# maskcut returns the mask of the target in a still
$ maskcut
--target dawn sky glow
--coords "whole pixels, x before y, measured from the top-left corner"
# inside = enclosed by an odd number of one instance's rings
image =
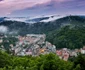
[[[50,15],[54,14],[63,15],[72,14],[81,15],[85,15],[85,0],[0,0],[0,16],[30,16],[45,15]]]

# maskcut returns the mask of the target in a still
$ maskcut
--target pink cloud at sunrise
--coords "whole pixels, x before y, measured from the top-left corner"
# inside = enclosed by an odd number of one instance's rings
[[[78,13],[84,13],[85,9],[84,11],[85,7],[84,9],[85,4],[85,0],[0,0],[0,16],[6,16],[12,14],[13,15],[17,14],[16,15],[20,14],[27,15],[31,14],[29,15],[33,14],[31,15],[35,14],[39,14],[37,13],[42,14],[49,14],[47,13],[51,14],[49,13],[53,14],[51,13],[55,14],[53,13],[60,14],[62,13],[63,14],[75,13],[73,14]]]
[[[49,0],[39,0],[41,1],[35,0],[1,0],[0,5],[0,13],[5,14],[5,15],[9,14],[13,11],[22,9],[31,7],[37,4],[41,4],[51,1]]]

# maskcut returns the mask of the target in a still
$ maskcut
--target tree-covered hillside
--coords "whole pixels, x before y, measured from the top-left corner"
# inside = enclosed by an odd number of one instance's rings
[[[47,40],[53,44],[57,45],[56,46],[56,48],[70,48],[68,49],[82,48],[85,44],[85,28],[83,25],[82,27],[78,26],[73,27],[69,26],[66,26],[58,30],[53,31],[47,34]]]

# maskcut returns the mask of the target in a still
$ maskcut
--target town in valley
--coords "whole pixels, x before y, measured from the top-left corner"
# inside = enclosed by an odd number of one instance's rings
[[[9,50],[11,55],[20,56],[28,56],[26,55],[33,56],[38,56],[42,54],[42,55],[51,53],[55,53],[58,57],[59,55],[59,58],[65,60],[66,62],[69,58],[70,57],[77,57],[77,56],[79,53],[84,54],[85,54],[85,45],[83,48],[77,49],[72,50],[67,48],[57,49],[56,50],[56,46],[47,41],[46,40],[46,35],[44,34],[28,34],[24,36],[19,36],[21,35],[15,36],[11,35],[10,38],[14,38],[15,39],[16,37],[17,41],[15,42],[15,46],[14,44],[10,42],[12,40],[9,41],[8,37],[10,37],[8,35],[0,34],[0,47],[1,45],[0,49],[4,51],[8,50],[4,47],[6,46],[2,44],[5,42],[7,44],[8,42]],[[8,39],[5,39],[6,38]]]

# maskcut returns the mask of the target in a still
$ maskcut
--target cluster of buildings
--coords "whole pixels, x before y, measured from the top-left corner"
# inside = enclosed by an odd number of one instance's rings
[[[78,54],[82,53],[80,54],[85,54],[85,45],[83,48],[72,50],[65,48],[61,48],[63,49],[56,50],[56,54],[58,55],[60,59],[62,59],[66,61],[71,57],[77,57],[78,55]]]
[[[19,40],[17,41],[15,46],[12,44],[8,45],[12,48],[9,48],[10,52],[11,50],[12,55],[23,56],[29,55],[33,56],[37,56],[41,54],[48,54],[52,52],[53,53],[54,53],[60,57],[58,58],[65,60],[66,62],[69,58],[70,57],[74,57],[72,56],[76,57],[79,53],[84,54],[85,54],[85,45],[83,48],[79,49],[72,50],[65,48],[60,49],[56,49],[56,46],[51,44],[51,43],[45,40],[46,39],[46,35],[44,34],[28,34],[25,36],[19,36],[21,35],[15,36],[11,36],[16,38]],[[3,38],[8,36],[4,35],[0,35],[0,45],[2,43],[3,42]],[[0,49],[3,49],[4,47],[5,46],[1,45],[0,46]]]
[[[17,37],[19,41],[17,43],[16,41],[16,46],[10,45],[11,46],[11,50],[13,54],[14,55],[23,56],[28,55],[37,56],[41,54],[49,54],[51,52],[56,53],[56,46],[51,44],[50,42],[45,41],[46,36],[44,35],[46,34],[28,34],[25,36],[19,36]]]

